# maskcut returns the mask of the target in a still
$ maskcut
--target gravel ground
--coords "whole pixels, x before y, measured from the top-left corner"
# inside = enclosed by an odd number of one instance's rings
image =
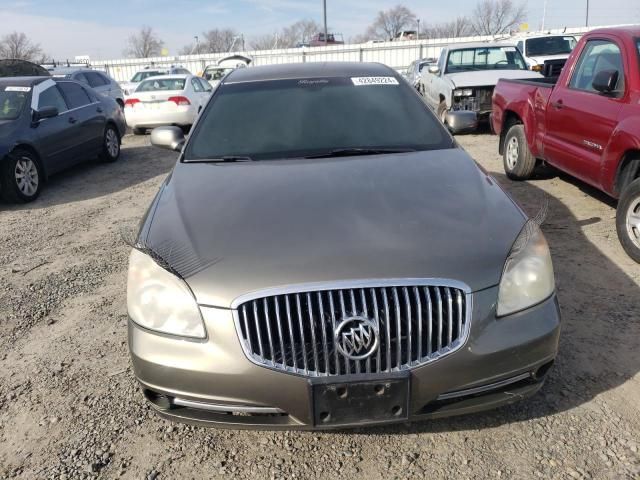
[[[128,247],[121,242],[120,231],[135,225],[173,164],[175,155],[148,147],[148,137],[125,137],[121,161],[113,165],[89,164],[53,178],[38,201],[28,206],[0,205],[0,478],[133,478],[140,479],[237,478],[518,478],[640,478],[640,326],[640,268],[625,256],[615,236],[614,205],[602,195],[575,181],[548,170],[528,183],[513,183],[504,178],[494,136],[483,134],[458,137],[461,144],[493,175],[530,214],[536,214],[547,194],[550,209],[544,229],[553,251],[564,325],[559,358],[544,389],[532,399],[487,413],[411,425],[330,433],[255,432],[208,429],[170,423],[155,416],[145,404],[130,370],[126,340],[125,282]]]

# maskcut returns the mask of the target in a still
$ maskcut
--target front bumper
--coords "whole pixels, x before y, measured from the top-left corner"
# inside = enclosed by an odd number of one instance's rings
[[[209,338],[201,341],[186,340],[150,332],[129,321],[129,344],[135,374],[152,406],[164,417],[191,423],[238,428],[322,429],[349,426],[363,426],[363,421],[327,427],[314,420],[313,387],[319,380],[261,367],[249,361],[243,353],[230,309],[201,308]],[[523,312],[499,319],[494,316],[497,287],[474,293],[474,303],[469,340],[460,350],[432,363],[412,369],[404,373],[409,380],[408,421],[469,413],[511,403],[533,394],[541,387],[549,367],[556,356],[560,329],[560,313],[555,295],[546,301]],[[356,380],[384,380],[387,375],[361,375]],[[348,385],[354,378],[332,377],[331,381],[343,382]],[[371,420],[365,423],[371,425],[391,422]]]

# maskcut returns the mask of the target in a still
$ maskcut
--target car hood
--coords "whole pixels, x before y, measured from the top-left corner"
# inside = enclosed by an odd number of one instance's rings
[[[505,260],[515,239],[525,223],[525,216],[489,175],[482,171],[462,148],[412,153],[311,160],[261,161],[249,163],[178,163],[156,200],[150,225],[144,227],[140,242],[158,254],[187,281],[200,304],[228,308],[238,296],[270,288],[337,281],[412,278],[434,278],[459,280],[475,291],[499,284]]]
[[[495,86],[499,79],[521,79],[540,78],[541,74],[535,72],[524,70],[480,70],[482,71],[463,72],[447,74],[446,77],[453,82],[455,88],[462,88],[486,86]]]

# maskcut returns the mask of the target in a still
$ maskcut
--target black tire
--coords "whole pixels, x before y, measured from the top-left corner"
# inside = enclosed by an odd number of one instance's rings
[[[192,127],[192,125],[185,125],[180,127],[182,130],[184,135],[188,135],[189,134]]]
[[[528,145],[523,125],[517,124],[511,126],[507,132],[504,140],[503,151],[503,164],[505,172],[508,178],[521,181],[530,179],[533,174],[536,164],[536,159],[531,152]]]
[[[112,163],[119,159],[121,147],[121,141],[119,133],[114,125],[108,124],[105,129],[105,132],[103,137],[102,150],[100,154],[100,158],[103,162]]]
[[[145,135],[147,130],[144,128],[133,128],[133,130],[132,130],[134,135]]]
[[[13,203],[26,203],[35,200],[40,194],[44,178],[40,162],[36,155],[28,150],[17,148],[8,155],[5,159],[1,161],[0,170],[0,180],[2,197],[7,201]]]
[[[640,178],[635,180],[624,189],[618,203],[616,214],[616,227],[619,240],[626,253],[635,261],[640,263]]]
[[[446,103],[445,101],[441,101],[437,108],[436,113],[441,122],[445,125],[446,125],[446,118],[447,108]]]

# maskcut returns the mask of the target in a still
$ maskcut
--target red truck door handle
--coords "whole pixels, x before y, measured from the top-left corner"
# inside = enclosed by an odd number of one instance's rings
[[[560,99],[555,102],[552,102],[552,107],[554,107],[556,109],[562,109],[564,105],[562,100]]]

